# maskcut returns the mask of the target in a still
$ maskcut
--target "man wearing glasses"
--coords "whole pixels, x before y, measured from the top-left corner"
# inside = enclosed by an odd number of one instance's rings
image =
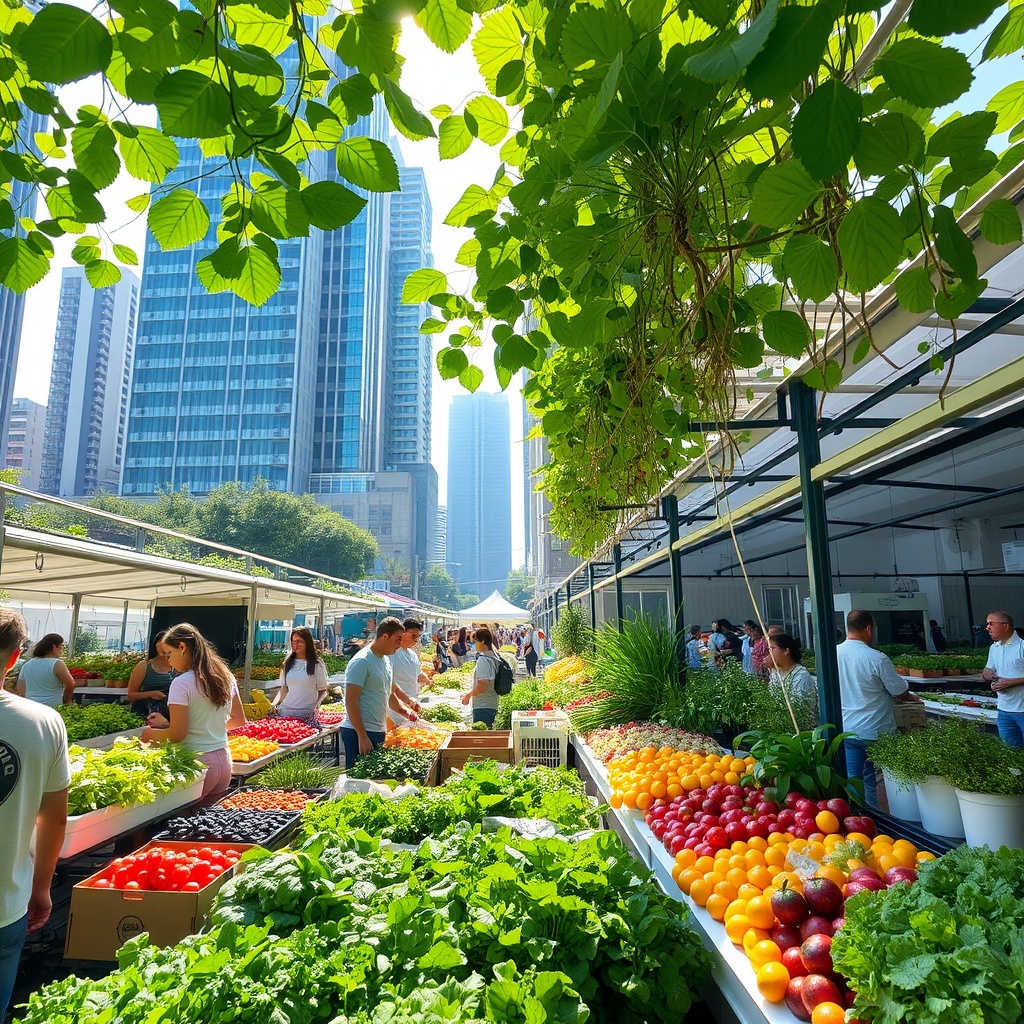
[[[1004,611],[993,611],[986,616],[986,627],[992,641],[989,651],[987,666],[981,674],[997,695],[997,727],[1000,736],[1007,745],[1014,747],[1024,746],[1024,643],[1015,632],[1012,617]]]

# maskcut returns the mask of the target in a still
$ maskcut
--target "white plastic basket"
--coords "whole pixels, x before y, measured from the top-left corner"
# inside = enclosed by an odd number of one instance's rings
[[[516,711],[512,712],[512,733],[514,757],[516,762],[525,761],[529,764],[543,765],[549,767],[559,767],[567,764],[568,742],[570,727],[567,715],[561,710],[532,712]]]

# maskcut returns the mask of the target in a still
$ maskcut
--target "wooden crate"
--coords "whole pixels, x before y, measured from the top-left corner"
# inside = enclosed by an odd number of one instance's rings
[[[453,732],[446,738],[439,750],[438,765],[438,783],[444,782],[454,769],[460,768],[470,761],[481,761],[490,760],[510,764],[514,763],[511,730]]]

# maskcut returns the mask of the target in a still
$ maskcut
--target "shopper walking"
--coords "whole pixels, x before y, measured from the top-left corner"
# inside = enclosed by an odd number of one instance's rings
[[[493,687],[497,671],[496,659],[502,655],[494,649],[493,633],[486,627],[480,627],[475,632],[475,645],[478,657],[475,665],[472,688],[462,697],[462,705],[471,705],[471,714],[474,723],[478,721],[485,723],[488,729],[492,728],[498,708],[499,698]]]
[[[148,659],[138,663],[133,669],[128,682],[127,698],[132,705],[132,710],[144,717],[153,712],[169,717],[167,700],[171,683],[175,674],[168,659],[169,651],[165,643],[166,631],[160,631],[154,636],[150,646]]]
[[[326,666],[317,649],[315,641],[310,630],[305,626],[292,629],[290,636],[291,651],[285,660],[279,678],[279,687],[271,706],[271,713],[308,720],[314,719],[318,708],[329,691],[329,681]]]
[[[454,667],[460,666],[467,655],[469,650],[467,635],[467,630],[464,626],[459,629],[457,637],[450,647]]]
[[[4,1020],[12,995],[22,949],[28,932],[39,930],[49,918],[51,909],[50,886],[64,837],[70,777],[66,727],[58,713],[41,703],[24,699],[3,690],[4,679],[17,660],[27,639],[27,629],[21,615],[0,607],[0,1021]]]
[[[690,637],[685,646],[688,668],[699,669],[704,667],[703,659],[700,640],[701,636],[701,628],[697,625],[691,625],[689,632]]]
[[[528,675],[535,677],[539,658],[538,649],[541,642],[538,637],[533,624],[529,624],[524,637],[523,648],[523,655]]]
[[[32,649],[30,658],[22,665],[15,688],[18,694],[31,700],[52,707],[72,703],[75,686],[75,681],[63,660],[64,638],[55,632],[43,636]]]
[[[744,630],[750,646],[751,662],[750,671],[754,674],[766,679],[768,671],[767,667],[769,652],[769,643],[756,620],[747,620],[744,624]]]
[[[887,656],[871,646],[874,633],[873,617],[866,610],[851,610],[847,616],[847,640],[837,646],[837,656],[844,730],[855,735],[845,741],[847,776],[863,780],[866,805],[870,807],[877,806],[876,768],[867,757],[867,745],[880,736],[895,733],[897,729],[893,701],[920,702],[920,698],[910,692],[906,679],[898,674]]]
[[[234,676],[227,664],[195,626],[186,622],[168,628],[163,641],[168,649],[168,660],[177,674],[171,683],[168,695],[169,718],[157,713],[149,714],[141,739],[153,743],[183,743],[197,754],[207,770],[201,797],[207,802],[228,789],[231,779],[231,760],[227,735],[230,730],[245,724],[245,717]]]
[[[1013,747],[1024,747],[1024,643],[1015,631],[1012,617],[1004,611],[993,611],[986,616],[986,628],[992,641],[988,654],[988,661],[982,675],[997,696],[997,729],[1004,742]]]

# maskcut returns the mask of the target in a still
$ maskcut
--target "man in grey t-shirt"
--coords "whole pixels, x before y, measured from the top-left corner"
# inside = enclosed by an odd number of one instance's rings
[[[340,732],[345,750],[346,768],[351,768],[360,754],[368,754],[385,740],[387,711],[390,707],[414,722],[418,718],[410,700],[394,687],[392,667],[388,658],[400,648],[405,628],[402,622],[394,617],[386,617],[377,627],[374,641],[360,650],[347,664],[345,678],[345,717],[342,722]]]

